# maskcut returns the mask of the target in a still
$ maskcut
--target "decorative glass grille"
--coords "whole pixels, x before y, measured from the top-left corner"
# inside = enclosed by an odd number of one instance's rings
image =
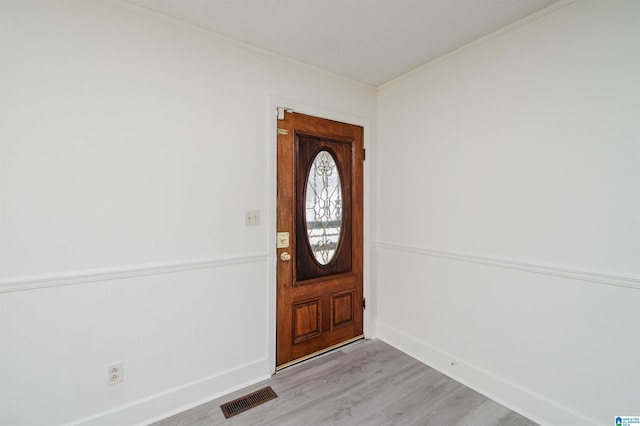
[[[305,198],[307,234],[310,246],[317,262],[322,265],[328,265],[335,255],[341,235],[342,215],[342,190],[340,177],[334,157],[329,151],[323,150],[318,153],[313,161],[308,174]]]

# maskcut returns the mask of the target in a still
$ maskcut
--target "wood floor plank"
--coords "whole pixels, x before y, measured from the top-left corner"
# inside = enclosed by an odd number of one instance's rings
[[[440,399],[438,402],[430,406],[425,415],[416,415],[408,424],[458,425],[462,421],[467,414],[475,409],[483,403],[486,398],[473,390],[461,385],[461,387],[445,398]]]
[[[497,426],[501,424],[502,419],[506,418],[512,411],[494,401],[485,398],[485,400],[477,407],[469,412],[458,421],[458,426]]]
[[[281,371],[267,380],[158,422],[152,426],[273,425],[356,425],[379,426],[393,425],[504,426],[537,426],[534,422],[489,399],[381,341],[369,340],[356,343]],[[265,386],[271,386],[277,394],[277,398],[228,419],[224,418],[218,406]]]
[[[429,381],[424,383],[418,387],[406,397],[398,400],[387,406],[382,411],[387,417],[393,420],[394,424],[410,424],[417,419],[427,416],[442,399],[447,400],[453,396],[456,391],[463,388],[461,384],[446,377],[443,377],[435,381]]]

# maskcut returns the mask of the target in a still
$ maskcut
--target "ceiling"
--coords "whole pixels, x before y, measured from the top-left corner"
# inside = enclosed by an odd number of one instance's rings
[[[552,4],[558,0],[127,0],[133,3],[229,37],[373,86],[378,86],[436,58]]]

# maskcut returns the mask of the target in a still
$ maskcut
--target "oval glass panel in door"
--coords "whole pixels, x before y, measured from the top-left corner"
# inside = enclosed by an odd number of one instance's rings
[[[322,150],[315,157],[308,172],[306,189],[305,193],[306,223],[308,242],[315,259],[320,265],[328,265],[334,257],[340,241],[342,225],[342,185],[336,162],[330,151]]]

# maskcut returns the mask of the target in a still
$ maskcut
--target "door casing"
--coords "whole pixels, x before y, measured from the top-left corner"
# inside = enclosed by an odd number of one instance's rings
[[[277,255],[276,246],[277,170],[277,109],[280,107],[300,113],[361,126],[364,128],[364,146],[366,150],[370,145],[371,121],[365,118],[311,105],[297,101],[280,97],[270,96],[268,114],[268,136],[269,187],[268,244],[269,262],[268,269],[269,273],[267,318],[268,330],[268,363],[271,374],[276,372],[276,312],[277,308],[276,291],[276,264]],[[364,164],[364,218],[363,241],[363,293],[368,305],[363,314],[363,332],[366,338],[371,338],[375,334],[371,310],[373,303],[371,298],[370,271],[370,188],[369,190],[371,153],[367,153],[367,158]]]

